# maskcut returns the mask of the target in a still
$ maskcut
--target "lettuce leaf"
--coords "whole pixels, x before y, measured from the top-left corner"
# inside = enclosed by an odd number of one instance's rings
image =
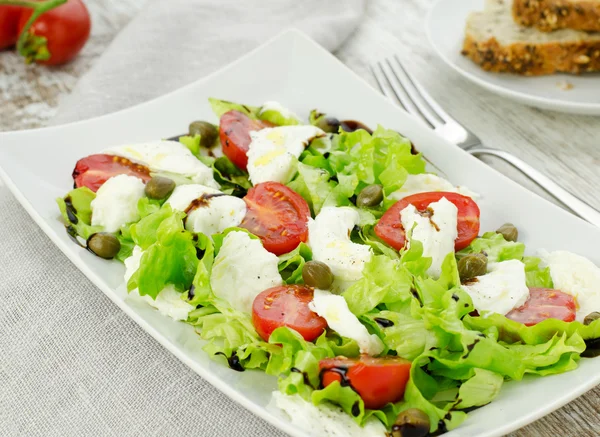
[[[249,179],[248,173],[236,167],[227,157],[223,156],[216,159],[211,165],[213,170],[215,180],[218,182],[221,187],[221,191],[240,197],[245,196],[246,192],[252,185]]]
[[[232,110],[235,110],[243,113],[251,118],[256,119],[259,109],[259,107],[250,106],[227,101],[213,98],[208,98],[209,102],[214,113],[220,119],[223,114]]]
[[[179,137],[179,142],[187,147],[191,151],[194,156],[200,156],[200,145],[201,135],[197,134],[193,136],[183,136]]]
[[[392,309],[412,299],[411,289],[413,285],[413,277],[400,261],[392,259],[384,255],[375,255],[365,265],[362,278],[352,285],[343,295],[351,312],[358,316],[362,315],[383,304],[387,308]]]
[[[304,243],[302,243],[294,250],[286,254],[279,256],[279,265],[278,263],[279,272],[286,284],[299,284],[303,283],[302,272],[305,262],[312,260],[312,251],[308,245]]]
[[[554,288],[553,282],[551,276],[549,267],[542,268],[540,267],[541,259],[537,257],[527,256],[522,259],[525,265],[526,281],[528,287],[539,288]]]
[[[190,288],[198,267],[196,247],[192,234],[184,229],[183,220],[185,213],[171,210],[170,205],[165,205],[160,210],[149,215],[131,228],[133,241],[144,249],[139,268],[128,281],[128,290],[138,289],[140,295],[149,295],[154,299],[167,284],[173,284],[177,290],[184,292]],[[157,224],[156,228],[151,227]]]
[[[486,254],[490,263],[516,259],[517,260],[522,260],[524,253],[525,247],[524,243],[508,241],[504,239],[503,235],[495,232],[485,232],[482,237],[479,237],[472,241],[470,245],[456,254],[458,258],[467,254],[474,253],[478,253],[482,252]]]
[[[71,190],[64,198],[56,199],[64,223],[70,235],[74,237],[75,234],[86,240],[93,234],[102,231],[104,227],[91,225],[91,213],[92,215],[91,202],[95,199],[96,194],[86,187],[82,187]]]
[[[411,142],[394,131],[385,129],[379,126],[371,135],[363,129],[352,132],[340,132],[335,150],[330,153],[329,159],[331,168],[339,175],[356,175],[359,182],[355,190],[356,194],[368,184],[382,184],[386,196],[400,188],[405,181],[408,174],[417,174],[425,172],[425,161],[420,154],[416,155],[411,154]]]
[[[324,206],[347,206],[351,204],[349,198],[353,196],[359,180],[353,175],[338,175],[338,182],[332,180],[330,174],[327,170],[309,165],[302,162],[298,162],[297,167],[298,172],[296,178],[286,185],[301,195],[308,203],[313,215],[317,215]]]

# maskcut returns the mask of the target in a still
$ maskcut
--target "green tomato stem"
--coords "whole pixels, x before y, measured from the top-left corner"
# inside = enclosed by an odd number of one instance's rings
[[[39,1],[17,0],[0,0],[0,5],[8,5],[26,7],[31,8],[33,12],[31,16],[23,28],[19,37],[17,44],[17,50],[20,54],[26,41],[28,32],[35,20],[42,14],[67,2],[67,0],[51,0]]]

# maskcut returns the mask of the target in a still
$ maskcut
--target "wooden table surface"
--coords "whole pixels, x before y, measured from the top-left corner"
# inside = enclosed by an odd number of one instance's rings
[[[567,115],[529,108],[496,96],[469,83],[451,71],[435,56],[426,38],[423,25],[426,12],[433,0],[373,0],[368,2],[366,14],[359,28],[336,54],[343,62],[374,85],[368,66],[370,62],[397,53],[432,94],[456,119],[478,135],[487,146],[508,150],[535,166],[595,207],[600,207],[600,118]],[[113,37],[130,19],[143,4],[144,0],[86,0],[94,21],[91,39],[76,61],[64,67],[53,69],[35,66],[25,66],[17,56],[9,52],[0,53],[0,131],[26,129],[43,126],[53,117],[61,97],[71,90],[80,76],[90,69]],[[511,434],[511,437],[551,437],[600,436],[600,386],[549,415]],[[536,192],[546,197],[545,193],[519,173],[503,163],[485,159],[489,164]]]

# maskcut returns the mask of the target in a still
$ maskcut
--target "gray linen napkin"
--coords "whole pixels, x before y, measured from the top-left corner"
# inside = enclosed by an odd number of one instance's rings
[[[0,436],[121,436],[154,435],[258,436],[283,434],[227,398],[181,363],[130,320],[60,253],[5,188],[0,188],[0,405]],[[201,77],[243,54],[288,26],[296,26],[333,51],[355,28],[363,12],[363,0],[281,0],[214,1],[204,0],[152,0],[117,38],[60,108],[56,124],[98,115],[127,107],[167,92]]]

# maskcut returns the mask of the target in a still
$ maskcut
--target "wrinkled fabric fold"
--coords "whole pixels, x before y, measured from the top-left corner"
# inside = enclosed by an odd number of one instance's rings
[[[56,116],[51,123],[55,125],[90,118],[119,110],[154,98],[204,77],[252,50],[284,30],[293,27],[304,32],[332,52],[354,31],[364,13],[365,0],[343,0],[333,1],[311,0],[296,1],[284,0],[169,0],[151,0],[140,13],[116,38],[90,71],[82,77],[71,94],[60,105]]]

